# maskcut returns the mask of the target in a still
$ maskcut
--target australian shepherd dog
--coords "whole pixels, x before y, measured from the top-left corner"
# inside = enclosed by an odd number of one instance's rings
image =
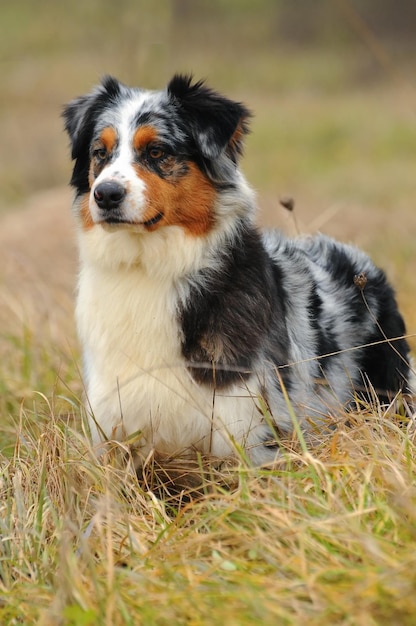
[[[75,190],[74,211],[78,228],[80,267],[76,312],[77,327],[83,350],[86,396],[93,441],[134,439],[139,460],[153,453],[173,455],[198,451],[221,458],[243,452],[255,465],[271,462],[279,449],[278,439],[293,429],[295,419],[305,432],[331,419],[363,399],[378,397],[381,403],[392,402],[399,393],[409,391],[409,347],[404,337],[405,327],[386,277],[363,252],[320,235],[290,240],[275,230],[261,232],[254,224],[255,197],[238,166],[251,113],[240,103],[231,101],[188,76],[176,75],[161,92],[129,87],[108,76],[92,92],[69,103],[64,110],[65,125],[71,141],[74,166],[71,183]]]

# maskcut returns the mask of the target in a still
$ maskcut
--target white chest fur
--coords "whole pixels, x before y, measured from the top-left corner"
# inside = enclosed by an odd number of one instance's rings
[[[93,417],[91,425],[94,442],[100,441],[100,429],[109,438],[141,432],[140,444],[145,455],[149,449],[172,453],[192,447],[221,456],[231,453],[234,440],[241,441],[259,421],[253,396],[257,389],[235,386],[222,394],[196,383],[189,374],[181,352],[181,330],[177,312],[178,301],[181,296],[181,283],[177,276],[187,264],[186,253],[182,253],[171,239],[173,254],[163,245],[156,251],[153,238],[151,254],[163,271],[135,262],[133,251],[141,238],[134,242],[127,234],[123,245],[123,233],[107,233],[100,228],[97,233],[81,234],[81,266],[76,314],[79,334],[84,350],[84,370],[88,405]],[[124,263],[115,262],[110,250],[114,242],[116,255],[122,250],[125,256]],[[138,248],[142,261],[146,261],[147,250]],[[111,245],[103,247],[103,238]],[[201,258],[194,254],[188,258]],[[94,261],[98,254],[100,263]]]
[[[155,431],[167,395],[177,396],[176,389],[168,390],[177,378],[183,378],[183,367],[181,363],[179,332],[176,320],[174,295],[172,286],[163,283],[155,285],[153,281],[136,267],[115,272],[92,270],[88,268],[81,271],[77,312],[77,320],[80,337],[85,349],[85,370],[88,398],[95,417],[108,437],[117,434],[113,430],[122,423],[127,434],[143,429],[143,421],[153,420]]]

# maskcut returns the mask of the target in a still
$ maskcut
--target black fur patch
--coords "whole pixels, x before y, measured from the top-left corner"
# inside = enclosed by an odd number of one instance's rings
[[[253,364],[262,350],[267,352],[271,364],[283,364],[287,362],[287,340],[284,310],[279,298],[271,261],[265,251],[257,231],[242,225],[238,236],[221,251],[222,256],[220,269],[202,271],[193,278],[194,286],[185,305],[181,309],[179,314],[184,338],[182,348],[183,354],[195,379],[199,382],[222,388],[238,380],[247,378],[252,372]]]
[[[368,343],[383,342],[376,345],[363,348],[361,356],[362,368],[371,383],[379,398],[383,402],[390,402],[398,390],[405,388],[409,373],[409,347],[407,341],[401,337],[406,333],[404,322],[397,308],[393,290],[387,282],[384,273],[380,271],[376,277],[368,281],[361,295],[365,307],[371,306],[371,298],[378,298],[380,313],[375,319],[374,331],[368,338]],[[390,343],[386,339],[396,339]]]
[[[201,153],[208,159],[214,159],[218,157],[223,149],[227,149],[229,156],[236,163],[242,151],[242,138],[248,132],[247,121],[250,116],[249,110],[241,104],[227,99],[206,87],[202,81],[192,84],[192,76],[175,75],[169,84],[167,90],[171,100],[177,104],[182,116],[186,119],[187,125],[191,130],[194,139]],[[231,140],[239,127],[239,132],[234,141]]]
[[[90,147],[97,119],[104,111],[114,103],[120,94],[121,84],[115,79],[108,76],[103,79],[102,86],[92,93],[73,100],[64,108],[63,115],[65,122],[65,128],[71,140],[72,150],[72,158],[75,163],[70,183],[80,195],[89,191],[88,175],[90,160]]]

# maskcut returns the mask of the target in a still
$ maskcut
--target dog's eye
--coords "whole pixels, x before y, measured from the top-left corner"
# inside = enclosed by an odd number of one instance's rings
[[[165,151],[160,147],[155,146],[148,149],[148,156],[153,160],[158,160],[162,159],[165,155]]]
[[[97,148],[93,153],[94,156],[97,160],[102,161],[106,159],[107,157],[107,150],[104,148]]]

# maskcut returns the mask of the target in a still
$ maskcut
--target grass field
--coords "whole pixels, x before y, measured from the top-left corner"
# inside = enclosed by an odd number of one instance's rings
[[[6,1],[0,10],[0,61],[6,71],[0,101],[0,184],[2,189],[0,241],[0,623],[81,626],[155,624],[371,626],[380,624],[414,626],[416,611],[416,556],[415,423],[376,406],[363,408],[353,416],[340,416],[339,428],[310,450],[299,436],[287,443],[281,459],[273,470],[252,469],[244,463],[209,466],[203,458],[191,466],[177,460],[158,466],[150,464],[138,481],[124,445],[114,445],[103,463],[97,462],[84,433],[79,352],[73,324],[73,291],[76,267],[70,208],[68,148],[59,117],[61,103],[88,89],[106,71],[126,80],[159,88],[174,70],[193,71],[230,95],[245,101],[255,113],[243,169],[259,194],[260,222],[293,232],[321,230],[364,246],[387,271],[397,292],[411,336],[416,332],[415,291],[416,181],[413,156],[416,143],[414,94],[409,59],[379,40],[380,55],[360,39],[355,48],[292,49],[264,43],[269,28],[264,0],[249,14],[226,12],[222,21],[206,18],[200,28],[172,32],[169,2],[161,2],[151,11],[147,2],[74,2],[70,11],[51,1]],[[295,219],[279,206],[279,197],[288,194],[296,199]]]

